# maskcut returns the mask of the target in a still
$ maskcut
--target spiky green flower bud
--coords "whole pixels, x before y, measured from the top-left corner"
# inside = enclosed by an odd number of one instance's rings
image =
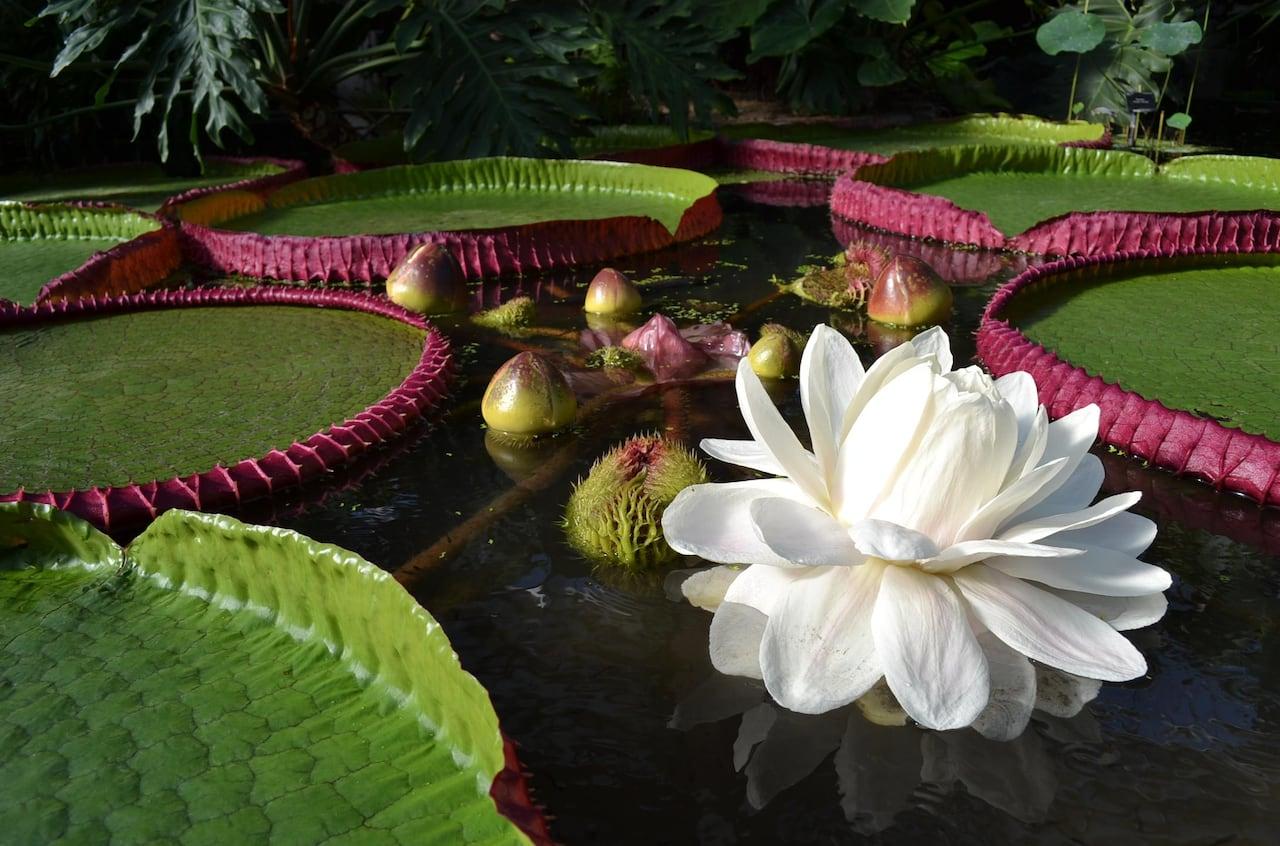
[[[681,489],[707,481],[706,468],[694,455],[678,444],[656,435],[633,437],[598,460],[586,478],[579,480],[568,502],[564,524],[569,542],[586,557],[600,565],[606,564],[632,571],[652,569],[675,562],[677,555],[667,544],[662,534],[661,521],[663,511]]]

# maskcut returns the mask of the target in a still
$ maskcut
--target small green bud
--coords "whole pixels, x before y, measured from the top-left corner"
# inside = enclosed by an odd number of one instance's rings
[[[642,298],[640,292],[622,273],[612,268],[605,268],[598,272],[588,287],[583,310],[591,314],[610,315],[621,315],[635,312],[642,306]]]
[[[915,257],[900,255],[890,261],[881,273],[867,302],[867,313],[872,320],[893,326],[914,327],[944,322],[950,315],[953,303],[952,291],[928,264]]]
[[[522,352],[505,363],[495,372],[482,398],[482,414],[489,427],[509,435],[533,437],[549,434],[564,428],[574,421],[577,408],[576,397],[562,373],[547,359],[535,352]]]
[[[453,313],[462,309],[466,306],[467,290],[462,271],[458,263],[443,245],[427,243],[413,248],[396,266],[386,280],[386,291],[389,299],[406,310],[425,315]]]
[[[754,373],[764,379],[785,379],[798,377],[801,357],[801,348],[786,332],[777,330],[767,331],[762,330],[760,338],[751,346],[748,359]]]

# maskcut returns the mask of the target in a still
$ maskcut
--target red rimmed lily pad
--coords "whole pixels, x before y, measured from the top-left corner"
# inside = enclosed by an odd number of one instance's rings
[[[168,174],[159,164],[143,163],[118,164],[71,169],[45,174],[0,177],[0,200],[49,202],[64,201],[91,201],[116,203],[149,212],[160,210],[175,200],[190,199],[215,189],[268,190],[305,176],[305,167],[301,162],[287,159],[220,157],[207,157],[202,173],[188,176]]]
[[[1280,504],[1280,407],[1280,351],[1274,329],[1274,304],[1280,289],[1280,243],[1249,254],[1192,247],[1167,252],[1149,251],[1069,258],[1028,270],[997,291],[983,317],[977,340],[978,356],[997,376],[1023,369],[1036,378],[1041,401],[1055,418],[1094,402],[1101,410],[1100,440],[1155,465],[1270,504]]]
[[[313,479],[400,433],[445,396],[451,361],[447,339],[424,321],[383,300],[347,292],[268,287],[164,292],[100,300],[95,299],[0,310],[0,451],[7,456],[0,473],[0,500],[29,500],[56,505],[108,529],[151,518],[172,507],[211,509],[230,506]]]
[[[1164,246],[1209,225],[1205,216],[1215,211],[1259,211],[1262,216],[1280,209],[1280,160],[1238,156],[1197,156],[1178,159],[1159,167],[1143,156],[1118,151],[1029,145],[960,147],[901,153],[885,163],[866,165],[838,180],[830,200],[833,215],[887,231],[963,245],[1055,255],[1088,254]]]
[[[177,208],[193,257],[202,265],[223,272],[278,279],[366,282],[382,279],[413,246],[428,242],[445,244],[471,278],[584,264],[657,249],[704,235],[718,227],[722,214],[714,195],[716,181],[692,171],[608,162],[496,158],[398,167],[305,180],[277,191],[264,200],[244,191],[214,194]]]

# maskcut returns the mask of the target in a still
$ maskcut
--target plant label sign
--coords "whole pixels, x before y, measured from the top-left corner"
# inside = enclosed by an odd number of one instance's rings
[[[1154,94],[1149,92],[1136,92],[1128,94],[1126,99],[1128,111],[1133,114],[1147,113],[1155,111],[1156,107],[1156,98]]]

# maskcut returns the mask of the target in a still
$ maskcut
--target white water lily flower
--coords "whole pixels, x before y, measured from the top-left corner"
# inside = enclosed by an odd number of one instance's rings
[[[797,712],[820,713],[851,703],[883,678],[908,714],[925,727],[944,729],[971,726],[993,700],[1034,702],[1036,677],[1027,658],[1084,678],[1120,682],[1145,673],[1145,659],[1118,631],[1148,625],[1164,615],[1169,573],[1136,559],[1155,537],[1153,522],[1127,512],[1140,494],[1125,493],[1091,504],[1103,481],[1102,463],[1088,451],[1098,433],[1098,408],[1089,405],[1050,424],[1030,374],[1019,372],[994,380],[975,366],[953,371],[948,337],[936,327],[885,354],[866,372],[851,345],[836,330],[818,325],[803,352],[800,389],[813,450],[804,449],[746,363],[737,370],[737,397],[752,440],[704,440],[701,447],[712,456],[777,478],[687,487],[668,507],[662,521],[667,542],[676,550],[718,563],[748,565],[727,586],[713,618],[710,630],[710,657],[720,672],[761,678],[777,703]]]

